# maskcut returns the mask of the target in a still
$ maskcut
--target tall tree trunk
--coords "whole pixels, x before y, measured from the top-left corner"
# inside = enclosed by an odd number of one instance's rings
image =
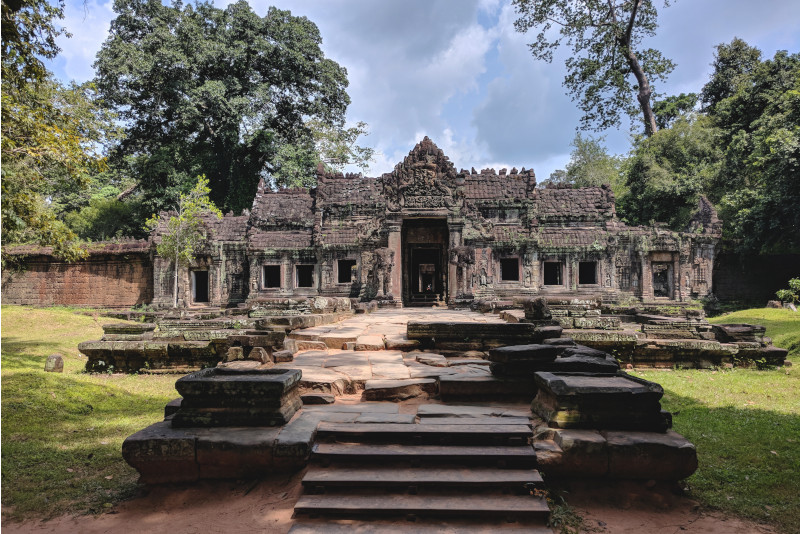
[[[174,273],[173,296],[173,308],[177,308],[178,294],[178,261],[176,256],[174,264]]]
[[[639,88],[637,96],[643,115],[645,127],[645,134],[649,137],[658,131],[656,118],[650,103],[652,92],[649,82],[635,54],[628,49],[626,54],[632,71],[637,80]]]

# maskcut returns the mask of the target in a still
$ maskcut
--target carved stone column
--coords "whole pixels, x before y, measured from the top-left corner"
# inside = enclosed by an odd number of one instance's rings
[[[393,252],[393,264],[390,273],[390,281],[389,285],[394,301],[398,307],[402,307],[402,298],[403,290],[401,281],[402,279],[402,221],[391,221],[388,225],[388,249]],[[381,280],[380,286],[384,286]]]
[[[458,265],[448,260],[447,301],[449,305],[455,303],[456,298],[459,293],[458,280]],[[452,222],[448,221],[449,237],[449,249],[446,256],[449,260],[451,251],[463,245],[462,233],[464,225],[463,221],[456,221]]]

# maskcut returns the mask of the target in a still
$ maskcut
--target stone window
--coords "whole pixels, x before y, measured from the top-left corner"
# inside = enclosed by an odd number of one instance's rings
[[[509,258],[504,258],[500,259],[500,263],[501,281],[520,281],[519,268],[519,257],[511,257]]]
[[[296,276],[295,280],[297,288],[310,288],[314,287],[314,265],[295,265]]]
[[[280,265],[263,265],[263,273],[262,280],[264,288],[281,288],[281,269]]]
[[[543,263],[543,279],[544,285],[563,285],[563,266],[562,262],[547,261]]]
[[[593,262],[579,262],[579,274],[578,281],[579,285],[588,285],[597,284],[597,262],[591,261]]]
[[[348,284],[353,282],[354,278],[354,271],[356,267],[356,260],[338,260],[337,265],[338,273],[337,277],[338,283],[343,284]]]
[[[703,266],[699,265],[694,265],[694,276],[696,284],[706,284],[706,270]]]

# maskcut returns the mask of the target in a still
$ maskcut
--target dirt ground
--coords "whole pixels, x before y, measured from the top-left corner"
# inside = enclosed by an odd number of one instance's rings
[[[204,482],[187,485],[169,485],[143,490],[140,496],[116,506],[112,512],[96,516],[62,516],[49,521],[30,521],[23,523],[2,523],[3,533],[48,533],[91,534],[133,532],[137,534],[158,533],[174,534],[205,533],[286,533],[291,528],[293,507],[301,492],[301,472],[293,475],[275,476],[255,482]],[[700,534],[776,534],[775,529],[718,513],[703,510],[693,501],[658,488],[632,487],[598,488],[586,486],[569,488],[568,502],[583,516],[587,532],[599,533]],[[497,530],[502,532],[504,524],[499,524]]]

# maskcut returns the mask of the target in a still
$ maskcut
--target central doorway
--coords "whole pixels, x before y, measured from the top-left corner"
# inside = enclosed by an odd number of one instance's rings
[[[403,302],[405,306],[430,305],[438,301],[447,299],[447,261],[448,227],[445,219],[420,218],[420,219],[404,219],[402,236],[403,242]]]

